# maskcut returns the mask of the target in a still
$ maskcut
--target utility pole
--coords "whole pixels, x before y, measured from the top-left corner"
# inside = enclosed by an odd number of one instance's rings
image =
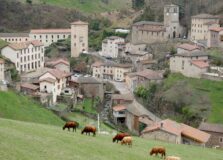
[[[100,117],[98,113],[98,119],[97,117],[98,121],[98,131],[100,134]]]

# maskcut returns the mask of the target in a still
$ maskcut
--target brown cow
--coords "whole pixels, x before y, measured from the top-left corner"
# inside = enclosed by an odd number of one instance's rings
[[[71,127],[72,129],[73,127],[73,132],[75,130],[76,133],[76,129],[79,125],[79,123],[75,121],[70,121],[66,122],[67,123],[63,126],[63,130],[65,130],[67,127],[69,132]]]
[[[161,154],[162,158],[165,158],[166,154],[166,149],[163,147],[153,147],[150,152],[151,157],[154,153],[157,157],[158,154]]]
[[[129,147],[132,147],[132,137],[131,136],[127,136],[123,138],[121,142],[121,145],[126,144],[124,145],[129,145]]]
[[[93,126],[87,125],[89,126],[84,126],[86,127],[82,130],[81,134],[86,133],[86,136],[88,133],[90,137],[90,133],[93,133],[93,136],[97,135],[96,134],[96,128],[97,127]]]
[[[117,133],[115,137],[113,137],[113,142],[115,142],[116,140],[117,143],[123,139],[124,137],[129,136],[131,136],[127,133],[118,133],[118,135]]]

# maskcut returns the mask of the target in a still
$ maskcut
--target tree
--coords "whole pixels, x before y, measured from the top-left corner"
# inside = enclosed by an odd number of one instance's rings
[[[32,0],[26,0],[26,3],[31,4],[32,4]]]
[[[135,9],[139,9],[143,8],[143,7],[145,4],[145,0],[132,0],[132,8]]]

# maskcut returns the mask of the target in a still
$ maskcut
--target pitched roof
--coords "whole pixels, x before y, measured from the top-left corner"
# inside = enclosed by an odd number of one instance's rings
[[[181,135],[189,138],[199,142],[201,143],[205,143],[209,140],[210,136],[211,135],[207,133],[199,130],[200,129],[197,129],[182,123],[178,123],[169,119],[168,119],[161,121],[153,124],[153,125],[150,126],[145,128],[142,132],[142,133],[146,133],[151,132],[157,130],[163,130],[172,134],[177,135]]]
[[[11,43],[6,46],[7,48],[7,46],[15,50],[19,50],[29,48],[27,47],[31,44],[36,47],[41,46],[45,45],[44,44],[37,40],[33,40],[33,41],[22,42],[18,43]]]
[[[204,25],[208,25],[219,24],[213,21],[209,21],[209,22],[204,23]]]
[[[200,47],[199,46],[186,43],[180,45],[177,47],[185,50],[191,51],[199,49],[200,51]]]
[[[54,34],[61,33],[67,33],[67,34],[71,33],[71,29],[33,29],[29,32],[32,34],[53,34],[56,33]]]
[[[178,53],[175,55],[173,56],[177,56],[190,57],[197,57],[198,56],[199,57],[204,56],[208,56],[208,53],[206,53],[202,51],[193,51],[195,52],[183,53]]]
[[[156,64],[158,62],[155,60],[142,60],[138,62],[142,64],[144,65],[149,64]]]
[[[127,109],[126,108],[126,106],[122,105],[116,105],[118,106],[114,106],[112,109],[117,112],[120,111]]]
[[[196,66],[200,68],[205,68],[209,67],[209,63],[207,61],[203,60],[192,60],[191,63]]]
[[[163,79],[163,75],[161,71],[156,71],[148,69],[145,69],[145,70],[138,72],[134,73],[138,76],[139,76],[143,77],[147,79],[154,80],[159,80]]]
[[[216,16],[209,14],[200,14],[192,16],[192,18],[196,18],[207,19],[218,19],[218,16]]]
[[[38,82],[44,82],[55,83],[57,81],[55,79],[51,78],[44,78],[46,79],[42,79]]]
[[[103,62],[100,62],[98,61],[94,63],[93,62],[92,67],[99,67],[103,65]]]
[[[92,67],[108,66],[114,67],[125,68],[131,68],[132,66],[132,64],[118,64],[114,62],[111,61],[101,62],[98,61],[94,63],[93,62]]]
[[[64,72],[57,69],[53,69],[47,72],[49,72],[50,73],[58,79],[59,79],[70,76],[72,74]]]
[[[75,25],[88,25],[88,23],[86,22],[84,22],[80,20],[76,21],[75,21],[70,24]]]
[[[159,22],[149,21],[139,21],[141,22],[137,22],[132,25],[134,26],[147,25],[152,25],[159,26],[163,26],[164,24]]]
[[[68,66],[69,66],[69,62],[63,59],[58,59],[50,61],[49,61],[44,64],[51,66],[56,66],[58,64],[62,63]]]
[[[223,125],[221,124],[208,123],[202,122],[199,127],[200,130],[214,132],[223,133]]]
[[[133,96],[130,94],[113,94],[112,96],[112,100],[120,100],[133,101]]]
[[[223,27],[211,27],[209,30],[211,31],[218,32],[223,31]]]
[[[27,88],[32,90],[36,90],[40,87],[39,86],[28,83],[22,83],[21,86],[23,88]]]
[[[103,82],[101,82],[95,78],[93,77],[78,77],[77,79],[77,83],[78,82],[82,84],[100,84]]]
[[[0,33],[0,37],[29,37],[29,33]]]
[[[149,28],[141,27],[143,28],[139,28],[138,30],[143,31],[156,32],[162,32],[166,31],[166,28],[162,27],[163,28]]]

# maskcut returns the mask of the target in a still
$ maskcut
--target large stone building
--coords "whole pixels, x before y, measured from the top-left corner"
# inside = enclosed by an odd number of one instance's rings
[[[216,16],[215,16],[208,14],[201,14],[193,16],[192,15],[191,22],[191,40],[207,40],[208,36],[208,34],[209,28],[214,27],[219,27],[219,18]]]
[[[157,22],[143,21],[133,24],[132,29],[132,33],[131,37],[132,41],[133,44],[150,43],[160,42],[164,42],[171,38],[181,37],[182,35],[182,28],[179,21],[179,6],[171,4],[172,5],[166,5],[164,8],[164,21],[163,23]]]
[[[0,39],[1,39],[5,41],[10,43],[14,43],[25,42],[30,40],[29,33],[0,33]]]
[[[45,47],[49,46],[50,45],[53,43],[57,42],[59,40],[67,39],[71,34],[71,30],[69,29],[32,29],[29,34],[30,39],[34,40],[38,40],[43,43]]]
[[[223,27],[212,27],[211,29],[210,27],[208,34],[207,47],[211,48],[212,47],[221,47],[222,49],[223,45]]]
[[[0,59],[0,81],[5,79],[4,72],[4,60],[2,59]]]
[[[102,51],[98,53],[102,56],[114,58],[117,58],[119,54],[119,51],[124,49],[125,44],[125,40],[123,38],[115,36],[112,36],[107,38],[102,41]]]
[[[57,69],[61,71],[69,73],[70,71],[70,65],[69,61],[61,58],[59,59],[53,59],[45,62],[45,66],[51,68]]]
[[[208,54],[201,51],[197,51],[197,47],[196,46],[187,44],[188,45],[184,45],[184,50],[186,50],[185,52],[181,52],[174,55],[170,58],[170,68],[171,72],[176,72],[181,73],[185,76],[189,77],[200,78],[202,77],[202,74],[207,72],[209,67],[208,58]]]
[[[123,81],[125,80],[125,76],[124,74],[132,71],[132,65],[128,64],[119,64],[107,62],[103,63],[101,62],[97,62],[93,64],[92,63],[93,76],[97,78],[104,79],[114,80],[119,81]]]
[[[219,124],[205,123],[204,122],[200,124],[199,129],[206,132],[210,134],[211,136],[207,143],[207,146],[210,147],[214,147],[219,148],[217,147],[223,148],[223,125],[221,124]]]
[[[72,23],[71,24],[71,57],[79,57],[80,53],[87,53],[88,51],[88,23],[80,21],[76,21]]]
[[[44,67],[44,44],[36,40],[33,41],[31,41],[16,43],[11,43],[6,46],[7,47],[2,48],[1,52],[2,56],[6,57],[14,63],[17,71],[20,73],[24,72],[28,72],[36,70]]]

